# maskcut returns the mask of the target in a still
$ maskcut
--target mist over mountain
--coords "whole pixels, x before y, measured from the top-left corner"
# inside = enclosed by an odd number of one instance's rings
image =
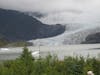
[[[1,0],[0,3],[0,8],[8,9],[12,10],[16,10],[21,12],[25,12],[24,16],[28,16],[27,20],[25,20],[24,19],[25,23],[22,25],[21,24],[18,28],[21,26],[23,26],[21,28],[25,25],[25,28],[30,28],[30,29],[27,33],[23,34],[24,36],[20,35],[20,38],[22,38],[26,36],[27,35],[24,34],[27,34],[29,35],[27,39],[28,40],[34,43],[34,45],[40,45],[38,44],[45,45],[58,45],[75,44],[79,44],[83,42],[87,43],[87,42],[89,39],[89,41],[91,40],[90,35],[94,36],[99,38],[97,33],[100,33],[100,0]],[[34,25],[30,26],[34,22],[31,22],[35,20],[36,23],[39,23],[38,26],[34,26],[34,33],[29,33],[33,29],[32,26]],[[95,43],[97,43],[97,40],[94,40],[97,38],[93,38],[94,42]],[[4,33],[3,29],[2,32],[3,33],[7,35],[6,32]],[[13,37],[15,38],[19,38],[19,36]],[[22,29],[19,29],[21,33],[21,31]],[[17,20],[19,21],[21,18]],[[8,28],[8,31],[10,34],[9,30]],[[9,36],[11,38],[12,35]],[[14,26],[14,25],[10,27],[13,27]],[[19,34],[19,32],[18,31],[18,36]],[[15,29],[13,29],[14,32]],[[16,35],[14,34],[13,34],[14,36]],[[17,26],[16,23],[15,25]],[[95,34],[97,35],[92,35]],[[31,37],[33,38],[28,38]],[[88,40],[86,39],[88,38]],[[22,21],[21,22],[22,24]],[[56,25],[57,24],[59,25]],[[26,32],[26,29],[25,30]],[[34,34],[34,37],[33,35]],[[31,39],[33,40],[30,40]]]
[[[55,25],[47,25],[42,23],[31,16],[25,14],[17,11],[11,10],[0,9],[0,35],[5,37],[7,39],[11,41],[23,40],[27,40],[28,42],[28,40],[45,38],[56,36],[63,33],[65,31],[65,27],[60,25],[61,24]]]
[[[58,24],[52,25],[44,24],[37,19],[44,17],[42,15],[42,14],[35,13],[29,12],[31,13],[24,13],[12,10],[0,9],[0,35],[7,39],[7,40],[14,41],[18,41],[23,40],[33,42],[34,45],[58,45],[75,44],[79,44],[83,42],[86,43],[97,43],[97,39],[98,37],[99,40],[100,36],[99,38],[98,34],[94,35],[92,34],[99,33],[100,31],[100,26],[97,24],[98,25],[87,24],[87,27],[85,24],[79,23],[71,23],[70,25],[70,23],[62,25]],[[97,38],[96,38],[90,39],[93,37],[97,37]],[[90,27],[88,26],[90,25]]]

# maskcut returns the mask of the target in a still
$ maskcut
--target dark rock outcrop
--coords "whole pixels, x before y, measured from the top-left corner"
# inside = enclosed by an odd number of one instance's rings
[[[25,14],[17,11],[9,10],[0,9],[0,34],[7,38],[7,39],[11,41],[22,40],[28,40],[42,38],[46,38],[56,36],[64,32],[65,31],[65,27],[61,25],[47,25],[42,23],[31,16]]]
[[[93,34],[87,36],[85,41],[81,43],[86,44],[91,44],[100,43],[100,32]]]

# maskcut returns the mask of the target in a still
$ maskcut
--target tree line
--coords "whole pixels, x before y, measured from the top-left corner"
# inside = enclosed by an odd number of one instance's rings
[[[100,60],[95,58],[89,58],[85,59],[82,57],[65,57],[64,60],[60,60],[56,57],[58,56],[54,56],[48,55],[47,57],[43,58],[40,57],[39,59],[36,59],[32,57],[31,52],[30,53],[26,47],[25,49],[24,47],[23,52],[20,57],[14,60],[5,61],[1,63],[0,64],[0,75],[86,75],[86,74],[88,70],[92,70],[93,71],[95,75],[100,75]]]

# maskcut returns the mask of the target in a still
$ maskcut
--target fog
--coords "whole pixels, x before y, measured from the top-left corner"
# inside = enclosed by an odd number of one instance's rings
[[[78,43],[86,39],[84,38],[89,34],[90,34],[100,31],[96,29],[99,28],[100,28],[100,0],[0,0],[0,8],[15,10],[23,12],[29,12],[31,13],[30,15],[36,18],[42,22],[42,23],[52,25],[57,24],[66,25],[66,29],[65,33],[60,36],[54,37],[41,40],[40,39],[39,41],[43,43],[42,44],[44,43],[44,45],[51,44],[54,45],[54,43],[58,45],[59,44],[63,44],[64,41],[66,41],[66,42],[71,44],[74,43]],[[31,14],[33,13],[38,13],[44,15],[40,17],[35,16],[37,15]],[[35,44],[39,43],[38,42],[37,40]],[[53,40],[53,44],[52,44],[52,40]],[[94,30],[91,30],[92,29]],[[78,36],[75,36],[76,35]]]
[[[95,25],[98,25],[100,17],[100,8],[99,10],[100,4],[100,0],[0,0],[0,8],[9,9],[16,10],[24,12],[38,12],[44,14],[45,16],[41,18],[37,18],[44,23],[50,24],[54,24],[58,23],[62,24],[75,23],[80,23],[91,24],[91,25],[95,23]]]

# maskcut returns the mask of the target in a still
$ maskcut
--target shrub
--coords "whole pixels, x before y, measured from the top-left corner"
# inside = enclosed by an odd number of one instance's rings
[[[45,58],[35,59],[32,57],[31,52],[30,53],[26,47],[23,49],[23,53],[22,54],[18,59],[4,62],[5,63],[0,64],[0,75],[86,75],[86,74],[88,70],[92,70],[95,74],[96,75],[100,75],[100,60],[98,60],[95,58],[89,58],[85,59],[82,57],[78,58],[80,57],[67,57],[63,60],[58,60],[57,56],[53,56],[49,55]]]

